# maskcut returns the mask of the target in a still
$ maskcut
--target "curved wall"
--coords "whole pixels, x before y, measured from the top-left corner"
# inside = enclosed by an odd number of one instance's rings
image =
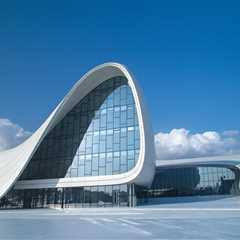
[[[140,142],[139,155],[135,165],[132,169],[126,172],[113,175],[103,176],[91,176],[63,178],[17,181],[16,188],[35,188],[58,187],[92,186],[120,184],[131,182],[141,185],[150,185],[154,176],[155,166],[155,154],[153,136],[151,128],[143,101],[141,92],[136,82],[128,71],[123,65],[116,63],[106,63],[95,68],[83,76],[81,79],[66,96],[40,128],[26,141],[24,143],[13,149],[0,153],[0,197],[4,195],[18,179],[32,158],[42,142],[51,131],[71,110],[82,99],[90,92],[106,80],[116,77],[123,77],[127,79],[127,82],[132,92],[135,103],[139,126]]]
[[[95,176],[112,175],[126,172],[134,167],[139,157],[140,141],[138,118],[135,103],[132,92],[127,83],[127,79],[123,77],[115,77],[105,81],[85,96],[48,134],[44,139],[25,170],[20,179],[23,180],[46,179],[72,177]]]

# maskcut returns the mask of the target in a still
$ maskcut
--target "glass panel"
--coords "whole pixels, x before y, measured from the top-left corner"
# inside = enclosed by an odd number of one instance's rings
[[[115,77],[104,82],[97,87],[80,101],[55,127],[45,138],[22,175],[21,179],[30,179],[53,178],[105,175],[122,173],[134,167],[139,155],[139,140],[140,138],[134,98],[126,78],[122,77]]]
[[[236,181],[234,172],[227,168],[221,167],[212,167],[208,166],[200,167],[192,167],[169,169],[157,169],[152,185],[150,189],[144,191],[148,193],[150,197],[173,196],[182,196],[203,195],[234,194],[234,182]],[[141,193],[139,194],[145,196],[145,195]]]

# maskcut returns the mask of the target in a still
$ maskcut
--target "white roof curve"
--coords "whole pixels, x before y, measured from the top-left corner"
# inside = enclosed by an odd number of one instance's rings
[[[239,168],[240,170],[240,155],[222,155],[218,156],[211,156],[207,157],[189,158],[182,159],[164,160],[156,160],[156,166],[159,167],[164,168],[175,167],[194,166],[201,166],[205,165],[212,166],[224,166],[232,168]]]
[[[155,165],[155,158],[154,141],[152,131],[144,103],[142,94],[136,81],[129,72],[126,67],[118,63],[105,63],[94,68],[87,73],[79,80],[42,125],[30,138],[20,145],[12,149],[0,153],[0,198],[12,187],[28,164],[44,138],[63,118],[79,101],[100,84],[106,80],[113,77],[120,76],[126,77],[133,94],[136,106],[139,121],[140,137],[140,151],[139,158],[134,168],[125,173],[108,176],[101,176],[83,177],[69,178],[51,179],[51,181],[42,180],[38,180],[38,188],[47,187],[60,187],[83,186],[109,185],[116,184],[122,184],[128,182],[133,182],[144,185],[149,185],[154,177]],[[27,184],[27,181],[22,181],[23,183]]]

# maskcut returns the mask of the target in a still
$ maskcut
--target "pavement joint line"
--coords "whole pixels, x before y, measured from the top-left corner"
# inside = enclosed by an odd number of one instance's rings
[[[150,232],[141,228],[139,227],[141,226],[138,227],[131,224],[122,222],[122,225],[128,227],[132,229],[138,233],[142,234],[146,236],[152,236],[152,232]]]
[[[146,208],[141,210],[146,211],[240,211],[240,208],[150,208],[148,209]]]
[[[109,212],[111,213],[107,212],[97,213],[91,212],[87,213],[87,212],[82,213],[81,212],[77,213],[69,213],[65,215],[84,215],[97,216],[101,216],[105,215],[109,216],[118,215],[142,215],[145,213],[133,213],[121,212],[123,213],[119,212]]]
[[[141,225],[141,223],[138,223],[128,219],[119,218],[118,220],[120,220],[122,222],[133,225]]]
[[[116,221],[108,218],[101,218],[102,221],[110,223],[116,223]]]
[[[98,225],[102,225],[100,222],[94,219],[90,218],[85,218],[84,220],[93,224]]]

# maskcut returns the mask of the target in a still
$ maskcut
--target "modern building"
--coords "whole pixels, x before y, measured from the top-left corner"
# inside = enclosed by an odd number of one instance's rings
[[[180,196],[234,194],[239,194],[240,156],[223,156],[207,158],[160,161],[156,161],[153,134],[141,91],[136,81],[126,67],[117,63],[107,63],[96,67],[82,77],[60,103],[49,117],[33,135],[23,143],[15,148],[0,153],[0,208],[82,207],[133,206],[153,203],[166,196]]]

